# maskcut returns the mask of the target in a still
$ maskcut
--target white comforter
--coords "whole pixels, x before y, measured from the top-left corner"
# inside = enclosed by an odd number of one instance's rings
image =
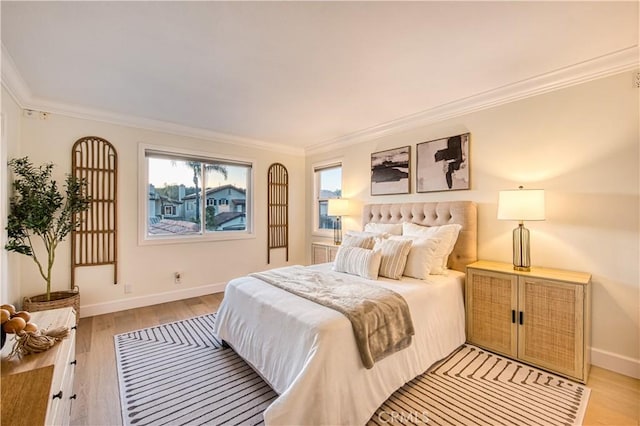
[[[426,370],[436,361],[445,357],[465,341],[463,293],[463,273],[449,271],[448,277],[434,276],[427,281],[408,279],[400,281],[389,280],[367,281],[373,285],[379,285],[397,292],[405,298],[409,306],[416,332],[411,346],[376,363],[372,369],[365,369],[359,356],[350,322],[340,313],[284,291],[255,278],[243,277],[229,281],[217,316],[215,333],[230,344],[238,354],[252,365],[280,396],[264,412],[265,424],[270,425],[363,425],[368,421],[378,407],[398,388]],[[330,268],[331,264],[323,264],[312,268]]]

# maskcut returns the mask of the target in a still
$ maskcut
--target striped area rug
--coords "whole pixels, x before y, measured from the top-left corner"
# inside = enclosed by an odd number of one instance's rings
[[[255,425],[263,423],[262,413],[278,395],[231,349],[225,349],[212,333],[215,313],[187,320],[117,335],[115,341],[123,420],[124,425]],[[578,425],[582,423],[589,395],[587,387],[468,345],[463,345],[444,361],[399,389],[379,408],[369,421],[369,425],[412,424],[447,425]]]
[[[408,383],[393,394],[376,412],[368,425],[388,425],[390,421],[399,424],[464,425],[581,425],[586,410],[590,389],[584,386],[470,345],[463,345],[444,361]]]
[[[115,336],[116,354],[123,420],[123,425],[255,425],[263,422],[262,413],[278,395],[245,362],[230,349],[223,349],[221,342],[212,333],[215,314],[214,314],[122,334]]]

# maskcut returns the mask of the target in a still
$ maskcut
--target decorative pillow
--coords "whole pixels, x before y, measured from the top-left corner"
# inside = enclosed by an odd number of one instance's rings
[[[344,237],[342,241],[342,246],[351,247],[358,247],[368,249],[373,249],[375,242],[374,236],[358,236],[347,233]]]
[[[437,247],[434,255],[435,259],[431,269],[430,274],[445,274],[447,268],[448,258],[453,250],[462,226],[459,224],[450,224],[438,226],[423,226],[410,223],[403,223],[403,236],[410,236],[428,238],[436,238],[442,240]]]
[[[367,223],[364,227],[364,232],[368,232],[387,233],[393,235],[402,235],[402,224],[394,224],[372,223]]]
[[[407,259],[403,275],[419,279],[426,279],[430,273],[435,260],[435,253],[438,246],[441,242],[441,240],[436,238],[404,237],[395,236],[391,239],[403,239],[412,241],[412,243]]]
[[[381,253],[377,251],[356,247],[341,246],[337,252],[333,267],[333,270],[363,277],[369,279],[375,280],[378,276],[381,260]]]
[[[412,242],[411,240],[395,239],[386,239],[377,241],[374,250],[381,252],[381,261],[379,275],[382,276],[397,280],[401,278],[406,265],[407,257],[411,248]]]
[[[359,237],[373,237],[387,238],[391,235],[385,232],[378,232],[356,231],[347,231],[345,235],[347,235]]]

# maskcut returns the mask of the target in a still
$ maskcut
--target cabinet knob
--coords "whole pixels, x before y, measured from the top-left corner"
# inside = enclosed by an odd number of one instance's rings
[[[61,389],[59,392],[53,395],[53,399],[59,398],[62,399],[63,393]]]
[[[72,325],[71,330],[77,330],[77,326],[73,326]]]
[[[74,360],[70,362],[70,365],[77,365],[77,360]]]
[[[69,399],[74,400],[77,398],[77,394],[73,394],[73,395],[69,397]]]

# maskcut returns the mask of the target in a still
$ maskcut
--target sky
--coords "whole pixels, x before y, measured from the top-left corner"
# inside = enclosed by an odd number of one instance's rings
[[[161,188],[167,185],[176,185],[183,184],[187,187],[193,187],[193,170],[183,162],[164,159],[148,158],[149,164],[149,183],[154,185],[157,188]],[[246,168],[235,166],[226,166],[228,172],[228,176],[226,180],[222,174],[216,172],[208,173],[206,187],[215,187],[227,184],[231,184],[240,188],[247,188]]]
[[[153,184],[156,188],[161,188],[167,185],[176,185],[183,184],[187,187],[193,187],[193,170],[183,162],[164,159],[152,158],[148,158],[149,164],[149,183]],[[231,184],[237,187],[246,189],[247,185],[246,168],[235,166],[227,166],[228,176],[227,181],[222,174],[215,172],[209,173],[206,187],[215,187],[227,184]],[[333,191],[341,188],[342,184],[341,182],[342,178],[341,168],[323,170],[322,176],[321,189]]]
[[[336,168],[332,169],[328,169],[323,171],[321,177],[321,190],[325,190],[334,191],[341,188],[342,172],[342,168]]]

